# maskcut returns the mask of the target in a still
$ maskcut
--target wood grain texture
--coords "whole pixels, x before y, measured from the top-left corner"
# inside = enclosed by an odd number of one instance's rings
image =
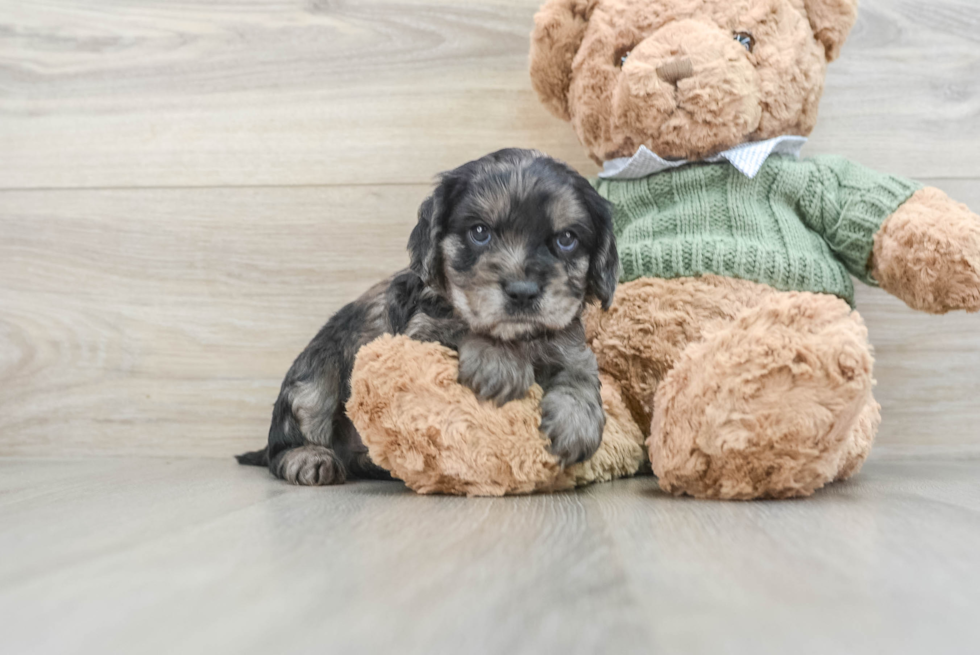
[[[533,497],[482,499],[417,496],[398,483],[355,483],[336,488],[298,489],[271,479],[267,471],[209,460],[0,460],[0,652],[37,654],[140,653],[426,653],[588,654],[599,653],[772,654],[973,653],[980,638],[980,564],[980,459],[963,451],[950,457],[873,458],[857,479],[798,502],[716,503],[664,497],[649,477],[601,485],[579,492]]]
[[[5,235],[0,258],[0,455],[172,454],[224,456],[262,444],[271,410],[284,371],[328,316],[377,280],[407,264],[404,243],[427,186],[378,187],[0,192],[0,229]],[[980,339],[976,315],[928,316],[914,312],[879,290],[860,288],[858,302],[877,349],[877,396],[884,407],[880,443],[979,444],[977,398],[980,394]],[[938,182],[949,192],[980,207],[980,187],[954,180]]]
[[[405,242],[427,187],[395,186],[371,188],[229,189],[0,193],[0,232],[11,235],[0,248],[0,418],[0,454],[169,453],[222,456],[263,443],[274,399],[286,369],[331,313],[383,277],[408,265]]]
[[[539,0],[443,1],[228,0],[221,2],[152,0],[145,2],[51,0],[41,3],[1,0],[0,5],[0,184],[3,188],[424,183],[436,172],[504,146],[536,146],[585,170],[594,170],[568,126],[548,115],[535,98],[527,74],[528,36]],[[861,17],[842,59],[832,67],[813,151],[840,153],[877,168],[917,177],[980,177],[980,76],[980,5],[962,0],[862,0]]]
[[[569,126],[549,116],[537,103],[527,75],[527,37],[538,0],[497,0],[477,4],[459,0],[146,2],[49,0],[29,3],[0,0],[0,455],[182,454],[221,457],[262,443],[277,386],[290,362],[329,315],[379,278],[405,264],[404,242],[434,174],[501,146],[538,146],[589,173],[594,171]],[[980,44],[980,4],[960,1],[863,0],[860,21],[840,61],[832,66],[821,121],[807,153],[837,152],[876,168],[921,177],[980,209]],[[980,444],[980,325],[976,316],[929,317],[914,313],[879,291],[860,289],[857,298],[877,349],[877,396],[883,405],[882,444]]]

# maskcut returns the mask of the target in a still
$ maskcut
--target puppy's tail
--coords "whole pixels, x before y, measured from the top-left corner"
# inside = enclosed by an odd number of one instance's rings
[[[268,465],[268,447],[258,451],[248,452],[234,456],[240,465],[260,466],[264,467]]]

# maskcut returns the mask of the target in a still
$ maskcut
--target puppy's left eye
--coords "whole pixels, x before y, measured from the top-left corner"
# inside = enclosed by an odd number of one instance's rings
[[[566,231],[557,236],[555,241],[558,248],[561,252],[568,253],[574,251],[578,244],[578,240],[575,234],[570,231]]]
[[[485,225],[479,224],[470,228],[468,234],[471,241],[474,245],[481,246],[486,246],[491,241],[491,230]]]

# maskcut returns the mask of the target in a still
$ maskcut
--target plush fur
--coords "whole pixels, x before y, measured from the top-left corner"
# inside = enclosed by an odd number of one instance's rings
[[[815,125],[827,63],[836,57],[856,18],[857,0],[548,0],[536,16],[531,42],[531,79],[542,101],[555,115],[570,122],[596,162],[632,155],[642,144],[663,157],[697,159],[748,141],[763,140],[785,134],[809,135]],[[682,61],[692,72],[680,79],[662,73]],[[751,35],[751,52],[734,38],[738,33]]]
[[[926,188],[919,191],[890,217],[876,236],[871,265],[874,277],[884,289],[901,299],[914,309],[935,314],[943,314],[953,310],[966,310],[972,312],[980,311],[980,220],[964,205],[953,201],[938,188]]]
[[[615,382],[609,377],[602,378],[602,405],[607,418],[601,446],[589,461],[563,469],[549,450],[548,440],[540,433],[542,388],[535,384],[524,398],[497,407],[479,400],[471,390],[457,383],[458,361],[452,349],[399,336],[385,336],[361,349],[354,364],[352,396],[347,404],[347,413],[358,427],[372,459],[418,492],[490,496],[560,490],[635,474],[648,464],[642,434],[623,403]]]
[[[346,410],[359,429],[372,459],[420,493],[495,495],[553,491],[635,474],[648,465],[640,444],[646,440],[655,471],[664,490],[712,498],[782,498],[807,495],[826,484],[856,474],[868,453],[880,418],[872,395],[872,355],[863,321],[843,300],[827,295],[779,292],[765,285],[709,275],[679,280],[642,279],[619,286],[617,301],[608,312],[593,306],[585,316],[588,342],[599,358],[606,425],[601,448],[589,461],[562,471],[547,450],[547,441],[539,434],[541,388],[534,386],[528,396],[497,408],[479,401],[471,391],[456,383],[458,365],[453,351],[401,337],[384,337],[361,349],[354,367],[352,394]]]
[[[640,467],[628,444],[642,433],[661,488],[673,494],[722,499],[806,497],[824,485],[856,474],[868,454],[881,418],[873,396],[873,354],[861,316],[836,296],[784,291],[746,280],[707,276],[698,278],[640,279],[621,285],[609,312],[592,309],[584,314],[585,335],[600,367],[607,418],[604,440],[593,462],[560,472],[544,454],[533,432],[535,395],[497,409],[473,403],[466,390],[452,384],[454,362],[448,352],[424,365],[415,349],[395,340],[381,340],[366,348],[355,372],[351,412],[376,455],[413,488],[429,492],[493,494],[551,490],[570,486],[569,473],[591,468],[591,481],[632,473]],[[814,127],[828,63],[837,57],[857,17],[857,0],[548,0],[537,14],[531,40],[531,80],[546,108],[570,123],[596,162],[632,155],[641,144],[664,157],[695,159],[744,143],[788,134],[807,135]],[[980,218],[933,187],[916,193],[881,224],[867,268],[871,278],[912,307],[934,313],[980,309]],[[616,457],[598,459],[615,446]],[[414,371],[425,371],[417,384]]]
[[[649,445],[654,468],[665,491],[681,491],[700,497],[740,499],[807,495],[838,477],[842,469],[855,470],[852,458],[862,462],[870,448],[873,435],[855,430],[856,419],[866,408],[877,409],[871,398],[872,361],[863,324],[844,302],[827,295],[774,294],[756,307],[741,313],[733,322],[708,329],[700,342],[688,347],[657,390]]]
[[[762,284],[715,276],[674,280],[642,279],[621,285],[615,306],[607,313],[591,312],[586,318],[588,338],[604,373],[619,382],[636,424],[649,427],[649,448],[654,470],[664,490],[712,498],[779,498],[808,495],[828,482],[855,474],[868,453],[879,420],[877,403],[872,399],[872,355],[863,321],[842,300],[828,295],[780,292]]]

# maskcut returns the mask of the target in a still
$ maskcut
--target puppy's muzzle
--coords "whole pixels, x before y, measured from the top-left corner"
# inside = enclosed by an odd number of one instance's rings
[[[541,293],[540,285],[536,282],[531,280],[516,280],[502,283],[503,289],[508,299],[509,306],[515,310],[525,311],[533,308]]]

